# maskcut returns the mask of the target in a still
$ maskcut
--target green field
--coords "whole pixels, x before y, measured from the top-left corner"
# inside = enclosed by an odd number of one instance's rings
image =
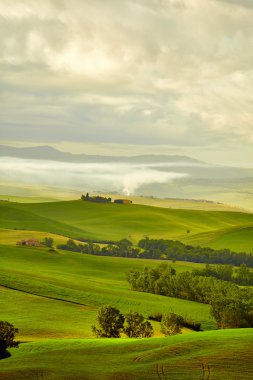
[[[177,239],[183,242],[190,242],[194,244],[209,245],[216,248],[229,248],[236,251],[252,252],[253,242],[251,231],[253,224],[253,214],[240,212],[170,209],[140,205],[98,204],[97,203],[77,201],[73,201],[27,204],[0,202],[0,228],[35,230],[49,232],[76,238],[96,240],[118,240],[122,238],[127,238],[135,242],[146,236],[157,238]]]
[[[124,312],[130,309],[142,312],[146,317],[150,312],[160,311],[164,312],[173,311],[202,322],[202,326],[207,329],[213,329],[215,325],[209,314],[208,305],[144,293],[130,291],[124,273],[131,268],[141,269],[145,266],[154,266],[158,261],[104,257],[98,257],[68,252],[53,253],[41,248],[29,248],[6,246],[0,246],[1,283],[5,285],[0,288],[0,301],[1,319],[9,321],[21,329],[18,338],[23,342],[18,349],[11,349],[11,358],[1,361],[0,378],[5,380],[20,379],[46,379],[50,380],[63,379],[159,379],[159,375],[164,379],[202,379],[203,373],[207,376],[209,370],[213,379],[225,380],[230,379],[251,379],[253,372],[251,350],[253,339],[253,330],[249,329],[194,332],[166,338],[160,336],[158,323],[153,323],[156,338],[146,339],[92,339],[90,325],[96,322],[97,308],[106,302],[114,305]],[[175,263],[177,271],[199,267],[200,264]]]
[[[10,380],[14,379],[25,380],[29,379],[66,380],[84,379],[93,380],[100,379],[123,380],[154,380],[158,379],[187,380],[207,379],[228,380],[251,380],[253,376],[253,368],[251,351],[253,340],[253,329],[242,329],[240,330],[226,330],[188,334],[166,338],[140,339],[92,339],[64,339],[22,344],[19,349],[12,349],[12,357],[1,362],[0,379]]]
[[[125,275],[130,269],[141,270],[158,265],[158,261],[152,260],[94,256],[60,250],[52,252],[45,248],[21,247],[15,245],[18,240],[32,238],[40,240],[47,236],[52,236],[56,244],[66,241],[67,237],[78,238],[116,240],[128,238],[135,242],[146,235],[156,238],[171,238],[195,244],[206,245],[217,248],[226,247],[236,250],[250,252],[252,247],[253,214],[237,212],[173,209],[136,205],[99,204],[77,201],[25,204],[0,201],[0,300],[1,320],[7,320],[19,328],[18,339],[22,342],[19,349],[12,349],[10,358],[1,361],[0,380],[25,379],[71,380],[78,379],[176,379],[218,379],[251,379],[253,374],[251,351],[253,340],[253,329],[215,331],[216,324],[209,312],[209,305],[146,293],[131,291]],[[201,323],[204,331],[199,333],[184,329],[182,335],[166,338],[161,334],[159,322],[152,322],[154,329],[154,339],[128,339],[123,335],[122,339],[93,339],[90,325],[95,324],[98,308],[108,303],[125,313],[130,310],[142,313],[145,317],[156,312],[174,312]],[[201,264],[179,262],[172,264],[178,272],[203,267]]]
[[[171,310],[201,322],[204,329],[215,329],[215,324],[209,313],[209,306],[189,301],[159,296],[151,294],[131,291],[124,274],[131,269],[142,269],[146,266],[156,266],[158,261],[107,257],[99,257],[68,252],[53,253],[43,248],[31,248],[0,246],[1,285],[5,285],[1,289],[0,308],[2,312],[2,317],[20,327],[20,340],[31,340],[44,338],[73,336],[78,338],[91,337],[91,325],[95,323],[97,311],[100,306],[106,304],[114,305],[124,312],[134,310],[143,313],[146,317],[150,314],[156,312],[165,312]],[[181,271],[202,266],[198,264],[178,263],[174,265],[177,270]],[[29,326],[24,315],[29,309]],[[156,334],[160,335],[158,325]],[[43,313],[43,320],[38,319]]]
[[[241,227],[235,227],[229,228],[222,230],[202,233],[187,237],[183,241],[190,244],[195,245],[207,246],[215,249],[226,248],[236,251],[247,252],[253,252],[253,226],[243,226]]]

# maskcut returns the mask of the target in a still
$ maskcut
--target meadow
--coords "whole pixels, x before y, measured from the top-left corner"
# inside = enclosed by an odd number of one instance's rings
[[[28,204],[7,202],[0,202],[0,228],[35,230],[49,232],[84,240],[119,240],[123,238],[127,238],[135,243],[140,239],[144,237],[175,239],[196,245],[200,244],[217,248],[227,248],[238,251],[252,252],[252,240],[253,214],[249,213],[225,211],[215,211],[172,209],[134,204],[129,205],[109,204],[99,204],[78,200],[72,201],[41,203],[32,203]]]
[[[1,285],[1,301],[2,317],[20,327],[20,340],[35,339],[52,337],[53,332],[58,337],[73,336],[77,338],[92,337],[91,325],[95,323],[98,308],[105,304],[110,304],[125,312],[132,310],[140,312],[146,317],[150,314],[157,312],[166,312],[173,311],[201,322],[204,329],[215,329],[215,323],[209,314],[209,306],[194,302],[131,291],[125,275],[128,270],[156,266],[158,261],[149,260],[91,256],[78,253],[64,252],[53,253],[41,248],[10,247],[2,245],[0,249]],[[199,264],[177,263],[172,265],[180,272],[202,266]],[[24,310],[29,310],[29,326],[24,316]],[[155,331],[159,335],[159,324],[154,323]],[[43,313],[43,320],[39,321],[39,316]]]
[[[135,259],[115,257],[101,257],[60,250],[51,251],[47,248],[15,246],[18,240],[32,238],[40,240],[47,236],[53,238],[55,244],[65,242],[68,237],[98,240],[128,238],[134,242],[145,236],[171,238],[202,245],[216,244],[226,246],[228,242],[234,250],[250,252],[252,247],[253,214],[239,212],[173,209],[136,205],[97,204],[78,201],[21,204],[23,203],[0,202],[0,300],[1,320],[7,320],[20,329],[17,338],[21,341],[20,348],[11,350],[12,357],[1,361],[0,380],[23,379],[123,379],[217,379],[221,380],[234,379],[251,379],[253,373],[250,348],[253,342],[253,329],[216,330],[216,323],[210,315],[209,305],[180,299],[132,291],[126,279],[126,272],[133,269],[142,271],[144,267],[156,267],[158,260]],[[165,337],[161,334],[159,322],[152,322],[154,329],[154,337],[150,339],[130,339],[123,335],[121,339],[95,339],[91,331],[91,325],[96,323],[97,310],[106,303],[115,306],[124,313],[131,310],[141,313],[146,317],[156,312],[174,312],[201,323],[202,332],[194,332],[185,328],[182,335]],[[178,262],[172,264],[178,272],[203,267],[202,264]]]
[[[25,380],[29,379],[66,380],[84,379],[91,380],[103,379],[118,380],[194,380],[200,379],[233,380],[251,380],[253,375],[252,357],[250,348],[253,340],[253,329],[242,329],[240,330],[225,330],[179,335],[166,338],[138,339],[53,339],[46,341],[23,344],[19,349],[12,349],[13,356],[1,363],[1,379],[10,380],[14,379]]]

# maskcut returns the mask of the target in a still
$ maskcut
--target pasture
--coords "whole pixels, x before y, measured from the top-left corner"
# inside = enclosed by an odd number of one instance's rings
[[[159,261],[113,257],[101,257],[66,251],[29,247],[16,246],[17,240],[33,238],[41,241],[45,236],[54,238],[55,244],[64,243],[69,237],[96,240],[116,240],[127,238],[135,242],[144,237],[176,239],[196,245],[205,245],[217,248],[221,247],[250,252],[252,248],[253,214],[239,212],[174,209],[137,205],[98,204],[78,201],[27,203],[0,202],[0,300],[1,320],[7,320],[19,328],[18,339],[22,342],[19,349],[11,349],[11,357],[1,361],[0,379],[38,380],[111,379],[133,380],[156,379],[162,380],[215,379],[224,380],[251,379],[253,375],[251,352],[253,337],[252,329],[215,330],[216,324],[210,314],[208,305],[185,300],[132,291],[126,279],[126,272],[156,266]],[[160,331],[160,323],[152,321],[155,337],[148,339],[129,339],[123,334],[121,339],[95,339],[91,332],[91,325],[96,323],[97,309],[106,304],[114,305],[124,313],[131,310],[141,313],[146,317],[156,312],[174,312],[202,324],[203,332],[193,332],[184,328],[182,336],[164,337]],[[202,267],[202,264],[178,262],[172,264],[178,272]]]
[[[0,228],[35,230],[53,233],[78,239],[103,240],[119,240],[126,237],[135,243],[140,239],[144,237],[173,239],[194,244],[209,245],[216,248],[229,248],[236,251],[252,252],[253,238],[251,232],[253,224],[253,214],[248,213],[224,211],[205,211],[201,210],[169,209],[133,204],[129,205],[109,204],[101,204],[79,201],[73,201],[25,204],[0,202]]]
[[[2,379],[9,380],[16,378],[20,380],[34,379],[55,380],[69,380],[82,379],[95,380],[99,379],[122,380],[193,380],[202,379],[236,380],[240,379],[251,380],[253,376],[253,368],[251,350],[253,339],[253,329],[241,329],[239,330],[225,330],[179,335],[166,338],[138,339],[54,339],[46,341],[21,344],[20,349],[12,349],[12,357],[3,361],[1,365],[0,375]]]
[[[20,327],[20,340],[31,340],[52,337],[53,331],[56,337],[74,336],[78,338],[91,337],[91,325],[95,323],[98,308],[106,303],[118,308],[124,313],[130,310],[138,311],[146,317],[150,314],[157,312],[167,312],[172,311],[198,321],[202,323],[203,329],[215,329],[215,323],[209,313],[209,306],[190,301],[131,291],[125,276],[126,272],[132,269],[138,269],[143,270],[144,266],[151,267],[157,265],[157,261],[150,260],[107,257],[99,257],[63,251],[53,253],[43,248],[32,248],[0,246],[1,287],[0,307],[2,311],[2,318],[11,322]],[[200,264],[176,263],[174,267],[179,271],[200,267]],[[156,334],[160,335],[159,323],[154,323]],[[29,325],[25,315],[29,312]]]

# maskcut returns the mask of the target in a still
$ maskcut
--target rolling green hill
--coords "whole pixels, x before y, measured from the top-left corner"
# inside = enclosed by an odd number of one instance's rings
[[[226,248],[237,251],[253,252],[253,226],[243,226],[241,227],[234,227],[222,230],[200,233],[183,239],[184,243],[188,243],[194,245],[208,246],[215,249]]]
[[[224,330],[181,335],[166,338],[144,339],[99,339],[95,340],[87,339],[64,339],[22,344],[19,349],[12,349],[12,357],[1,364],[0,374],[2,379],[9,380],[15,379],[24,380],[30,379],[67,380],[85,379],[92,380],[102,379],[119,380],[166,380],[192,380],[203,379],[236,380],[240,379],[251,380],[253,376],[253,369],[251,351],[253,340],[253,329],[242,329],[240,330]]]
[[[152,294],[131,291],[125,276],[126,272],[132,269],[142,269],[146,266],[150,267],[157,265],[157,261],[108,257],[100,257],[68,252],[53,253],[43,248],[30,248],[5,246],[0,247],[0,282],[3,286],[0,290],[1,294],[0,301],[1,317],[20,327],[20,339],[24,340],[69,336],[78,338],[82,337],[92,337],[91,330],[91,325],[95,323],[97,311],[100,306],[106,304],[114,305],[124,312],[132,309],[142,313],[147,317],[150,313],[173,310],[179,314],[183,314],[202,323],[204,329],[210,329],[215,328],[215,324],[209,313],[209,306],[195,302],[159,296]],[[178,263],[174,265],[178,271],[201,267],[200,264]],[[29,312],[29,324],[24,316]]]
[[[169,209],[140,205],[99,204],[77,200],[73,201],[28,204],[0,202],[0,228],[11,228],[37,230],[56,233],[75,238],[106,240],[118,240],[122,238],[128,238],[135,242],[147,235],[154,238],[161,238],[176,239],[186,242],[190,241],[197,244],[208,245],[209,241],[217,248],[230,248],[236,251],[242,251],[251,252],[253,239],[251,233],[246,232],[245,227],[253,228],[253,214],[237,212],[190,210],[176,209]],[[225,238],[224,231],[235,234],[234,238]],[[185,232],[190,229],[190,234]],[[210,239],[210,232],[213,237]]]
[[[0,379],[9,380],[16,378],[21,380],[34,379],[54,380],[95,379],[141,379],[181,379],[217,379],[222,380],[251,379],[253,374],[251,351],[253,340],[253,329],[215,331],[215,322],[209,314],[209,305],[151,294],[131,291],[124,274],[131,269],[140,270],[157,265],[157,261],[150,260],[109,257],[100,257],[65,251],[51,252],[47,248],[16,247],[15,242],[23,238],[33,237],[41,240],[46,236],[52,236],[56,243],[64,241],[68,237],[78,238],[116,240],[127,237],[135,242],[146,235],[159,238],[172,238],[196,244],[227,247],[239,251],[244,250],[250,252],[252,244],[253,215],[248,213],[167,209],[138,205],[97,204],[78,201],[27,204],[0,202],[0,300],[1,320],[7,320],[19,328],[18,338],[23,342],[19,349],[11,349],[12,357],[1,362]],[[92,339],[91,325],[95,324],[98,307],[109,303],[124,312],[132,310],[142,313],[146,317],[155,312],[174,312],[201,323],[204,330],[213,330],[196,333],[185,330],[183,335],[165,338],[161,335],[159,322],[152,322],[156,338],[148,339]],[[203,266],[200,264],[180,262],[173,264],[178,272]]]

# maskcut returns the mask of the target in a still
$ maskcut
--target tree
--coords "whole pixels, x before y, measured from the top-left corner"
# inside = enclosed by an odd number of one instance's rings
[[[129,337],[151,337],[153,334],[153,328],[150,322],[146,321],[144,321],[144,316],[136,312],[130,311],[126,314],[125,319],[127,325],[124,329],[125,334]]]
[[[142,328],[142,332],[141,337],[147,338],[153,336],[153,328],[150,322],[149,321],[145,321],[144,323],[143,321]]]
[[[253,327],[253,316],[252,312],[253,308],[253,302],[252,293],[250,289],[241,289],[236,287],[225,295],[220,293],[212,297],[210,313],[216,320],[217,328],[221,329],[228,328],[234,328]]]
[[[125,318],[124,318],[123,314],[121,314],[119,310],[111,306],[104,306],[99,309],[97,319],[99,325],[98,329],[96,326],[92,326],[92,330],[94,334],[98,337],[106,337],[110,338],[111,337],[116,338],[120,337],[120,332],[122,331],[124,323]]]
[[[174,313],[170,313],[164,315],[161,322],[161,332],[166,335],[169,336],[175,335],[177,334],[181,334],[182,332],[181,328],[184,322],[183,317]]]
[[[250,269],[245,264],[241,264],[240,267],[234,272],[236,273],[235,278],[236,282],[240,284],[241,285],[252,285],[253,283],[253,275]]]
[[[46,247],[50,248],[54,247],[53,246],[54,241],[53,238],[49,237],[45,237],[43,241],[43,243]]]
[[[0,321],[0,359],[6,358],[10,356],[10,354],[7,350],[7,348],[16,347],[18,347],[19,343],[20,342],[14,341],[15,337],[15,334],[18,333],[18,329],[14,327],[11,323],[4,321]]]

